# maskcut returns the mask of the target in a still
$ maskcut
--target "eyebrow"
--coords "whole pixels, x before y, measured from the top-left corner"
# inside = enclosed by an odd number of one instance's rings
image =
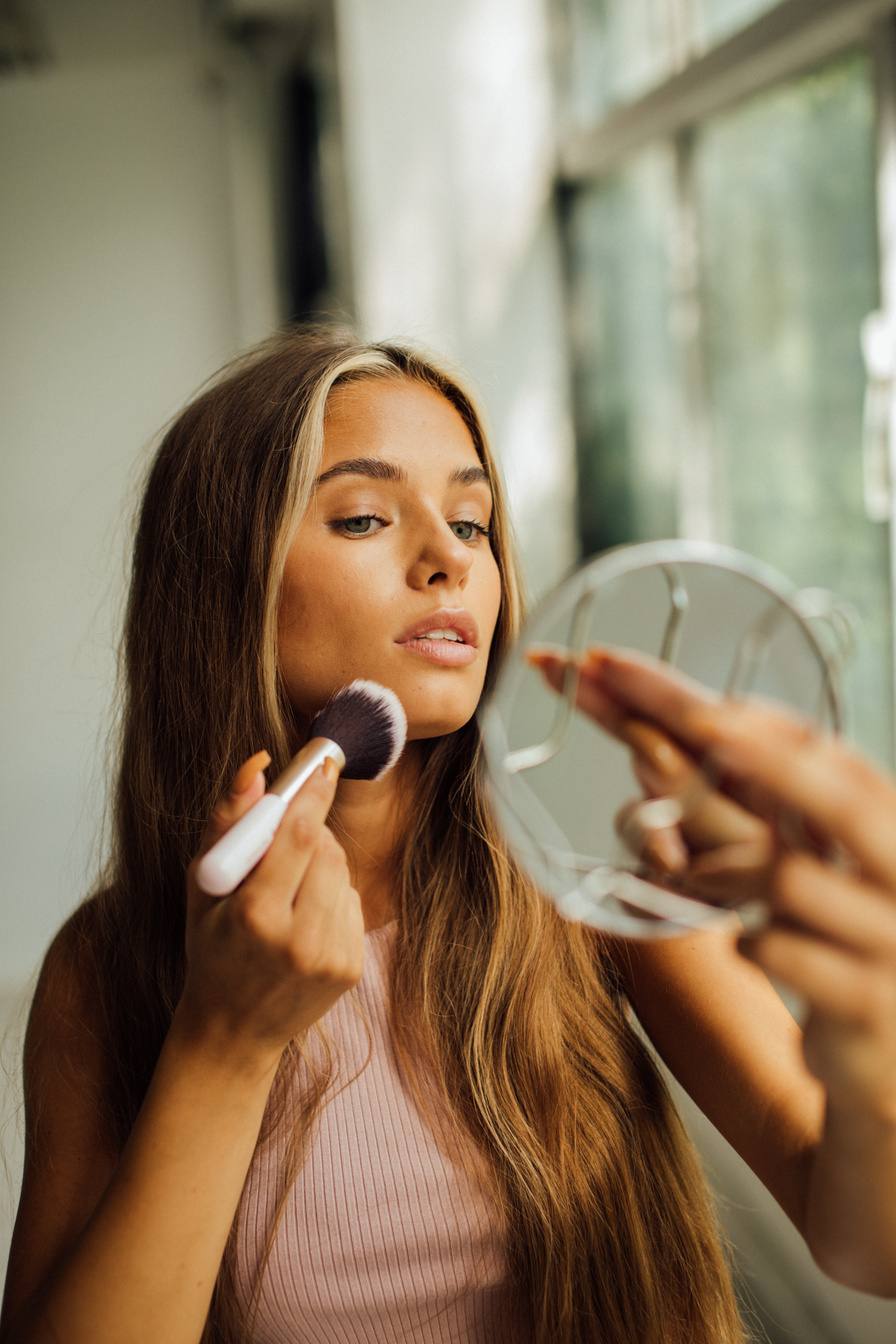
[[[397,464],[378,458],[357,458],[341,461],[318,477],[314,485],[319,486],[328,481],[346,475],[360,475],[375,479],[403,483],[407,482],[407,475],[403,468]],[[465,486],[483,484],[490,488],[489,476],[481,466],[468,466],[454,470],[449,477],[449,484]]]

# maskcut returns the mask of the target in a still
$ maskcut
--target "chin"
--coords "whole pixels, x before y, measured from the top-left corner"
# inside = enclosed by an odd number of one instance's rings
[[[438,739],[449,736],[466,726],[474,716],[475,711],[465,719],[448,722],[444,720],[434,721],[420,724],[416,723],[409,723],[408,736],[408,741],[421,741]]]
[[[444,737],[456,732],[466,726],[475,716],[479,703],[479,697],[463,696],[451,697],[435,694],[424,697],[419,695],[419,705],[414,702],[418,700],[418,695],[403,696],[400,687],[396,686],[394,690],[402,701],[408,720],[408,740],[423,740]],[[432,712],[437,706],[437,714]]]
[[[478,705],[474,705],[463,712],[453,716],[441,712],[438,718],[423,716],[419,719],[409,717],[408,740],[420,740],[442,738],[458,732],[469,724],[474,719]]]
[[[335,671],[324,671],[300,685],[287,685],[287,692],[298,723],[310,724],[333,694],[356,679],[373,681],[393,691],[401,702],[407,717],[409,742],[445,737],[463,728],[475,715],[481,698],[482,687],[458,676],[439,670],[433,675],[420,675],[420,669],[410,678],[402,668],[397,676],[395,668],[378,665],[353,666],[344,664]]]

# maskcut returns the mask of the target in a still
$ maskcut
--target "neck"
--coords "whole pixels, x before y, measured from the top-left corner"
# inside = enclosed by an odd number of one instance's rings
[[[410,801],[413,795],[412,784],[418,769],[417,757],[410,744],[399,762],[384,779],[376,782],[340,779],[329,823],[333,832],[346,851],[353,884],[360,894],[366,931],[380,928],[398,915],[398,905],[396,888],[402,841],[407,829]]]

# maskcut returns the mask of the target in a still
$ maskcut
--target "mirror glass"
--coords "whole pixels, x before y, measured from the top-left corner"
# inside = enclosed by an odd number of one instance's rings
[[[775,571],[743,553],[704,543],[668,541],[619,548],[587,564],[547,597],[532,615],[480,715],[493,802],[516,857],[564,915],[622,935],[654,937],[731,920],[730,912],[697,898],[682,885],[659,885],[620,840],[615,819],[626,804],[642,796],[627,748],[574,708],[575,678],[571,675],[561,696],[526,661],[527,649],[548,644],[577,655],[592,646],[615,646],[659,657],[713,690],[734,696],[762,696],[788,705],[821,727],[836,731],[841,727],[839,670],[851,644],[853,617],[827,593],[816,589],[798,590]],[[669,824],[653,802],[653,824]],[[749,924],[751,910],[740,907],[742,921]]]

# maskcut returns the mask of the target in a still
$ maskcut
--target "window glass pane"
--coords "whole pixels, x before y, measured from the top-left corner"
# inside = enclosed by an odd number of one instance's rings
[[[699,37],[702,47],[710,47],[726,39],[775,6],[778,0],[698,0],[699,26]]]
[[[702,252],[705,352],[723,507],[722,539],[764,558],[800,584],[826,586],[857,605],[863,620],[859,657],[851,678],[851,717],[854,734],[866,749],[885,761],[891,756],[890,618],[886,530],[865,518],[862,497],[861,428],[864,377],[859,344],[860,321],[877,303],[874,209],[873,96],[866,58],[852,56],[757,99],[707,126],[696,141],[694,167]]]
[[[661,145],[638,156],[621,173],[575,195],[567,217],[580,481],[580,514],[583,548],[586,554],[626,541],[675,535],[677,401],[673,349],[669,327],[670,302],[668,253],[674,180],[671,151]]]
[[[680,69],[684,64],[730,36],[773,7],[779,0],[565,0],[567,35],[567,68],[564,81],[567,109],[573,121],[581,123],[597,119],[619,105],[641,97]]]
[[[615,105],[638,97],[660,82],[672,72],[672,31],[670,25],[671,9],[666,0],[567,0],[569,30],[568,53],[569,68],[567,93],[569,110],[574,120],[583,121],[594,118]]]

